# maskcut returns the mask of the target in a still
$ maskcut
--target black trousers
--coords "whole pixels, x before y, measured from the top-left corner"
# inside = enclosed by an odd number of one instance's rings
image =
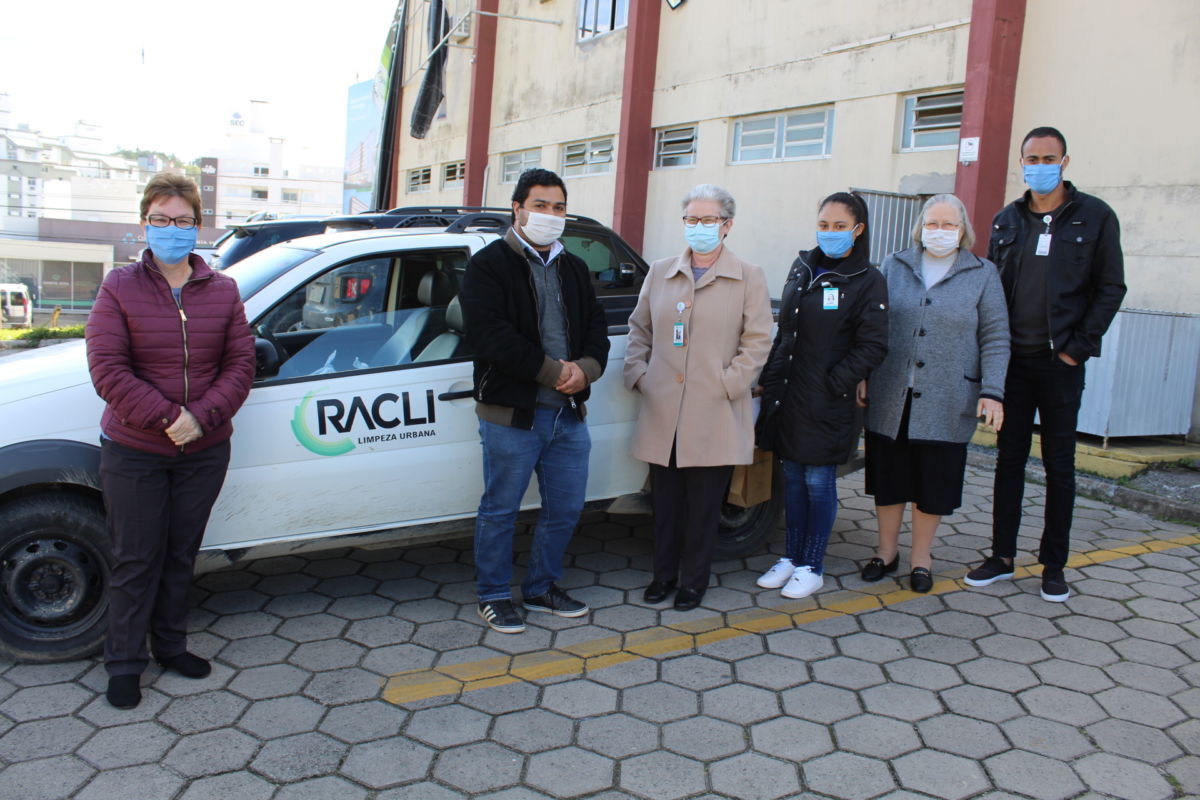
[[[196,556],[212,508],[227,473],[230,451],[228,442],[195,453],[171,457],[134,450],[107,439],[102,441],[101,482],[115,563],[109,585],[108,631],[104,649],[105,667],[110,676],[142,673],[148,662],[146,638],[150,633],[150,647],[157,659],[169,658],[185,652],[189,594]]]
[[[1039,554],[1040,563],[1049,567],[1064,568],[1070,553],[1069,539],[1075,495],[1075,453],[1077,420],[1084,383],[1084,365],[1070,366],[1057,357],[1013,357],[1009,364],[1005,388],[1004,423],[998,437],[998,456],[994,482],[993,555],[1008,558],[1016,557],[1016,542],[1021,519],[1026,465],[1031,446],[1035,411],[1039,415],[1042,457],[1046,473],[1046,497],[1044,525]]]
[[[709,583],[713,555],[718,534],[721,507],[728,492],[733,466],[724,466],[680,468],[675,465],[675,454],[673,450],[669,466],[650,465],[655,540],[653,561],[654,581],[669,582],[678,579],[680,587],[700,592],[705,591]]]

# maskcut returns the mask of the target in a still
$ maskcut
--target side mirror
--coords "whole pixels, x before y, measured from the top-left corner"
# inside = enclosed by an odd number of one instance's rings
[[[263,338],[255,338],[256,378],[265,378],[274,376],[278,373],[280,365],[280,358],[278,350],[272,342]]]

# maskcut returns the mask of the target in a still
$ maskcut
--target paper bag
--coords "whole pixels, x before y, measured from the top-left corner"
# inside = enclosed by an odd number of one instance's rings
[[[755,448],[754,461],[751,465],[734,465],[729,492],[725,501],[730,504],[745,508],[752,507],[770,499],[772,492],[772,484],[774,459],[772,453]]]

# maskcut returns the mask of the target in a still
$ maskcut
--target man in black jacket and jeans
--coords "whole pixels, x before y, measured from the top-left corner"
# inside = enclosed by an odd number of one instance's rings
[[[555,585],[562,572],[564,554],[584,504],[591,442],[584,416],[590,384],[600,378],[607,361],[609,342],[604,311],[596,298],[586,263],[565,250],[559,239],[565,226],[567,191],[561,178],[547,169],[529,169],[520,176],[512,197],[513,225],[504,236],[470,257],[460,293],[466,336],[474,354],[474,393],[483,451],[484,490],[476,520],[475,549],[478,613],[495,631],[518,634],[526,628],[513,603],[510,583],[513,559],[512,543],[518,510],[533,473],[537,474],[542,503],[522,590],[524,608],[565,617],[583,617],[590,609]]]
[[[1013,347],[1005,387],[1005,423],[998,436],[999,449],[994,485],[993,554],[965,578],[966,584],[981,587],[1012,576],[1024,487],[1024,468],[1030,452],[1035,411],[1039,414],[1042,455],[1046,473],[1045,521],[1038,558],[1043,566],[1041,596],[1047,601],[1064,602],[1071,593],[1064,577],[1075,492],[1075,431],[1084,383],[1084,360],[1100,354],[1101,340],[1126,294],[1118,220],[1110,206],[1061,179],[1069,160],[1065,139],[1055,127],[1037,127],[1026,136],[1021,146],[1021,161],[1029,191],[996,214],[987,255],[999,267],[1008,305]]]

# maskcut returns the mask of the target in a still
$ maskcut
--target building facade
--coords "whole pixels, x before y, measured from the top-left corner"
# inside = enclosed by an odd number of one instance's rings
[[[1200,212],[1200,153],[1178,141],[1200,121],[1200,104],[1187,101],[1200,85],[1200,53],[1187,38],[1200,28],[1200,5],[1190,0],[1159,0],[1151,13],[1120,0],[880,0],[850,5],[819,0],[685,0],[444,0],[451,26],[443,105],[424,140],[410,138],[406,128],[430,54],[429,2],[410,2],[394,205],[466,202],[505,206],[519,170],[537,164],[557,171],[567,180],[571,210],[609,223],[652,260],[683,249],[678,200],[696,183],[716,183],[729,189],[738,201],[737,221],[728,243],[739,255],[765,267],[776,295],[796,251],[813,247],[816,204],[831,191],[863,189],[872,212],[873,260],[906,245],[914,211],[929,194],[952,190],[965,200],[985,250],[992,215],[1025,190],[1018,158],[1020,141],[1031,127],[1051,124],[1065,132],[1071,158],[1066,177],[1111,204],[1122,221],[1129,308],[1200,313],[1200,230],[1190,223]],[[461,186],[443,178],[464,175]]]

